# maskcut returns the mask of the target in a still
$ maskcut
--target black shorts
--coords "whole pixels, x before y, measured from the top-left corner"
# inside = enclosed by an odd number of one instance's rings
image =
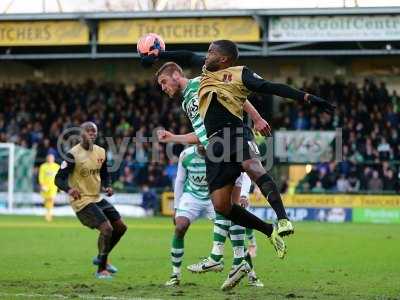
[[[226,128],[217,132],[209,137],[209,143],[207,147],[206,164],[206,172],[208,185],[210,193],[227,185],[233,184],[243,171],[242,166],[242,162],[253,158],[259,158],[259,152],[257,146],[254,141],[254,135],[249,127],[245,126],[246,127],[232,128]]]
[[[108,221],[112,223],[120,219],[121,217],[119,213],[112,204],[103,199],[99,202],[95,203],[91,203],[86,206],[76,214],[81,223],[86,226],[90,228],[98,228],[101,223]]]

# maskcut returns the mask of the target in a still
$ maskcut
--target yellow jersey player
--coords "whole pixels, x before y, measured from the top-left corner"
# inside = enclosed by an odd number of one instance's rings
[[[112,273],[116,273],[117,269],[107,262],[108,256],[111,251],[123,235],[127,229],[118,211],[106,200],[101,198],[100,194],[102,187],[107,196],[112,196],[113,192],[109,175],[107,168],[106,153],[105,149],[99,146],[94,143],[97,137],[97,126],[91,122],[86,122],[81,125],[81,141],[68,152],[56,176],[55,182],[58,187],[69,194],[71,205],[81,223],[86,226],[92,229],[96,229],[100,232],[98,240],[98,256],[93,259],[93,264],[99,266],[96,274],[96,278],[103,279],[112,279]]]
[[[39,170],[39,182],[41,190],[41,195],[43,199],[45,210],[46,208],[45,219],[52,222],[53,214],[54,201],[57,194],[57,187],[54,181],[57,173],[60,167],[55,161],[54,155],[50,154],[46,156],[46,162],[40,165]]]

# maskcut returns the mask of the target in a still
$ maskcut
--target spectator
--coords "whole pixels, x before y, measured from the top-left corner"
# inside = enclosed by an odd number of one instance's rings
[[[398,180],[395,178],[394,173],[392,169],[388,169],[387,172],[385,172],[383,180],[383,189],[386,191],[395,191],[397,190]]]
[[[350,185],[348,180],[346,179],[344,174],[340,174],[339,179],[338,178],[336,188],[338,192],[345,193],[349,191],[350,189]]]
[[[157,204],[157,195],[152,189],[151,190],[147,184],[144,184],[142,188],[142,206],[145,211],[147,215],[154,215],[158,207]]]
[[[317,193],[322,193],[326,191],[323,187],[322,183],[320,183],[322,182],[318,180],[316,183],[316,184],[311,190],[312,192]]]
[[[372,177],[368,182],[368,191],[375,192],[377,192],[382,191],[383,187],[383,182],[381,178],[379,178],[379,174],[378,171],[374,170],[372,173]]]
[[[360,182],[356,175],[356,172],[354,171],[355,172],[351,172],[348,179],[349,186],[348,187],[348,191],[351,192],[358,192],[360,189]]]
[[[392,150],[389,144],[388,142],[387,144],[386,138],[382,137],[380,143],[377,148],[378,154],[379,152],[379,159],[382,160],[388,160],[391,158],[392,154]]]
[[[294,123],[294,129],[299,130],[304,130],[309,128],[309,123],[308,118],[307,118],[302,110],[301,109],[298,113],[297,117]]]

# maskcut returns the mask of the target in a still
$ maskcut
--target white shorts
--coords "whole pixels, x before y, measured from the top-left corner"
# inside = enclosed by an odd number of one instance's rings
[[[188,193],[183,193],[180,199],[179,205],[176,211],[175,217],[185,217],[189,219],[191,223],[197,219],[201,217],[205,217],[211,220],[215,219],[215,213],[213,205],[211,200],[201,200],[197,199],[192,195]]]

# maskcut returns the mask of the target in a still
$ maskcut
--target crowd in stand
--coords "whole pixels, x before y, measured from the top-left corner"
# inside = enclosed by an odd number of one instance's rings
[[[333,162],[314,165],[312,169],[298,186],[298,191],[309,192],[351,192],[366,191],[370,192],[389,191],[399,191],[400,135],[400,99],[395,90],[390,94],[384,82],[377,84],[372,80],[366,79],[361,87],[352,82],[344,83],[340,81],[332,81],[315,78],[310,82],[304,82],[302,89],[311,93],[319,95],[337,104],[336,113],[332,116],[321,113],[313,109],[285,104],[281,104],[280,113],[273,123],[274,128],[285,128],[295,130],[333,130],[338,127],[342,128],[343,144],[342,152],[343,158],[341,162]]]
[[[99,128],[99,144],[110,148],[110,141],[105,138],[112,138],[111,146],[116,145],[119,151],[128,143],[126,151],[121,151],[122,155],[109,151],[109,162],[120,162],[118,171],[113,173],[114,188],[118,190],[133,190],[143,186],[165,190],[171,189],[177,168],[177,159],[183,147],[175,146],[169,151],[174,155],[166,155],[165,147],[150,142],[138,143],[131,138],[150,137],[154,135],[154,130],[160,126],[176,133],[189,133],[192,127],[180,109],[180,99],[172,100],[164,96],[150,83],[137,84],[128,92],[124,86],[112,84],[97,84],[91,81],[74,85],[62,83],[54,84],[28,82],[24,84],[0,86],[0,142],[12,142],[25,147],[37,149],[36,166],[40,164],[48,153],[53,153],[59,162],[62,159],[57,141],[64,130],[88,120],[95,122]],[[284,102],[280,106],[279,112],[269,121],[274,129],[286,128],[296,130],[334,130],[337,126],[343,129],[343,161],[338,163],[333,162],[314,165],[311,171],[298,186],[298,191],[335,192],[398,190],[400,151],[400,100],[395,91],[390,93],[383,82],[378,84],[367,78],[361,87],[351,82],[332,81],[315,78],[310,82],[306,82],[299,88],[337,103],[337,113],[332,116],[319,112],[314,108],[305,107]],[[293,85],[292,81],[288,78],[288,84]]]

